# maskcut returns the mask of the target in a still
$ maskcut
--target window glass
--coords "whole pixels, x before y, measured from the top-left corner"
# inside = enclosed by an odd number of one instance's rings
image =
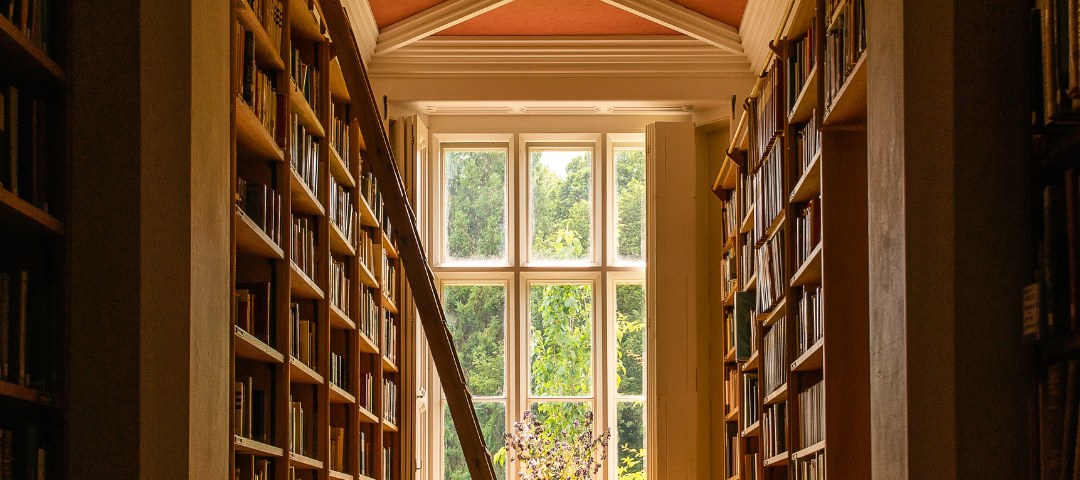
[[[444,150],[446,204],[445,233],[444,238],[447,261],[462,261],[505,262],[507,257],[507,215],[506,150]]]
[[[592,151],[584,150],[530,149],[530,203],[529,216],[531,261],[587,261],[591,260],[592,190]]]
[[[449,408],[444,404],[444,469],[443,479],[448,480],[467,480],[471,479],[457,432]],[[487,448],[494,453],[504,445],[503,435],[506,431],[506,420],[505,402],[475,402],[474,406]],[[500,463],[496,462],[496,477],[500,480],[506,480],[506,468],[498,465],[505,465],[505,460]]]
[[[617,455],[611,455],[617,458],[618,464],[617,475],[619,480],[645,480],[645,463],[644,436],[645,430],[644,419],[645,403],[641,401],[618,401],[617,406]]]
[[[446,285],[443,290],[443,297],[447,322],[470,392],[476,397],[501,396],[505,390],[505,328],[506,290],[503,285]]]
[[[585,396],[590,394],[592,381],[592,297],[591,284],[563,284],[559,285],[530,285],[529,302],[530,321],[529,326],[530,382],[533,396]]]
[[[643,284],[616,284],[616,356],[616,390],[618,395],[643,395],[644,369],[644,354],[645,324],[644,319],[645,293]]]
[[[569,430],[575,420],[584,423],[585,419],[585,414],[593,408],[590,402],[557,402],[553,401],[545,402],[541,402],[530,402],[530,409],[536,416],[543,426],[550,431],[561,432]]]
[[[615,213],[616,261],[643,261],[645,252],[645,153],[643,149],[616,149],[614,161],[615,167]]]

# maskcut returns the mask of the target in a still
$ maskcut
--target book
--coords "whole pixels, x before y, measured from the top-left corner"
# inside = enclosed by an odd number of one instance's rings
[[[754,337],[754,323],[756,323],[755,300],[755,291],[747,292],[735,292],[734,319],[736,347],[736,360],[743,361],[748,360],[755,348],[753,341]]]
[[[246,310],[249,316],[245,322],[247,326],[246,330],[267,345],[273,345],[271,338],[271,286],[269,282],[237,283],[237,292],[245,292],[247,300]]]
[[[11,348],[10,327],[10,296],[11,292],[10,275],[5,272],[0,272],[0,380],[6,381],[10,381]]]
[[[1062,420],[1064,416],[1065,378],[1067,366],[1063,361],[1048,366],[1045,386],[1041,386],[1040,397],[1040,448],[1042,463],[1043,480],[1057,479],[1061,476],[1063,455],[1062,448],[1062,440],[1064,433],[1064,426]]]
[[[1043,313],[1043,284],[1040,280],[1024,288],[1023,295],[1023,339],[1024,343],[1034,343],[1045,337],[1045,316]]]

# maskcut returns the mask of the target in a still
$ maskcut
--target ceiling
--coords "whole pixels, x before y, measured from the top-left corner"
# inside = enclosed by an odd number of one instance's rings
[[[436,33],[445,36],[515,36],[604,35],[675,35],[680,34],[666,27],[598,0],[517,0]],[[376,23],[381,30],[444,2],[439,0],[368,0]],[[676,4],[716,21],[739,28],[748,0],[671,0]]]

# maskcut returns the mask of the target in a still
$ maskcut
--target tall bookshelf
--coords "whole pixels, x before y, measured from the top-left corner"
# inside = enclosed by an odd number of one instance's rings
[[[300,0],[234,0],[233,140],[234,210],[234,313],[232,377],[234,381],[232,456],[237,479],[363,479],[386,480],[402,478],[400,421],[401,341],[397,334],[403,293],[392,226],[385,219],[378,187],[360,153],[363,141],[319,3]]]
[[[781,26],[760,79],[748,99],[713,189],[724,209],[723,286],[725,345],[725,393],[724,412],[728,479],[773,479],[870,478],[869,346],[867,232],[865,27],[861,0],[796,0]]]
[[[0,2],[0,186],[0,464],[12,478],[60,478],[65,470],[64,355],[68,328],[66,263],[66,174],[68,169],[66,48],[67,3],[59,0],[11,0]]]

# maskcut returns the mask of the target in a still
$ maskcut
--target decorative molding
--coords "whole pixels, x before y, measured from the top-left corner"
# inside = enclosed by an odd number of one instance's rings
[[[743,54],[743,46],[738,29],[689,9],[668,0],[601,0],[606,3],[656,23],[672,29],[732,53],[737,54]]]
[[[618,104],[581,102],[549,102],[525,104],[517,103],[483,102],[415,102],[405,106],[417,111],[432,115],[570,115],[687,115],[692,113],[694,107],[683,105],[664,105],[647,102],[623,102]]]
[[[507,106],[477,106],[473,107],[467,106],[449,106],[427,105],[422,107],[424,112],[430,115],[492,115],[509,114],[514,112],[513,107]]]
[[[341,0],[351,24],[354,35],[358,43],[361,57],[365,64],[370,64],[371,58],[375,51],[379,30],[368,0]]]
[[[483,14],[494,9],[512,2],[514,0],[447,0],[387,27],[380,32],[375,51],[375,55],[383,55],[430,36],[438,32]]]
[[[752,77],[749,63],[744,56],[723,51],[701,41],[681,36],[510,37],[480,37],[448,36],[430,37],[386,55],[376,55],[369,66],[371,77],[502,75],[528,76],[567,75],[674,77]]]
[[[749,61],[753,72],[760,72],[770,52],[769,43],[774,40],[783,20],[787,4],[790,0],[749,0],[745,9],[740,31],[745,47],[746,57]]]

